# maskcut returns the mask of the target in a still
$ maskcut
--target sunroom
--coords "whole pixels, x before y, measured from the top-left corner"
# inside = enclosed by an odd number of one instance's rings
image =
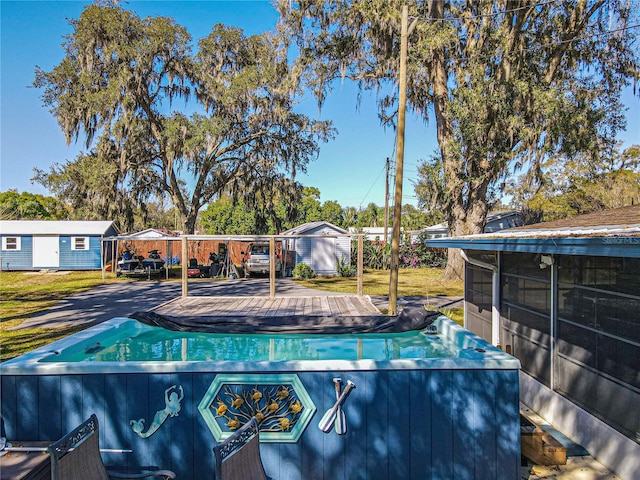
[[[637,478],[640,467],[640,372],[640,206],[632,206],[558,221],[525,226],[490,234],[428,240],[427,245],[437,247],[460,248],[465,259],[465,327],[514,355],[521,361],[520,396],[522,403],[540,414],[623,478]]]

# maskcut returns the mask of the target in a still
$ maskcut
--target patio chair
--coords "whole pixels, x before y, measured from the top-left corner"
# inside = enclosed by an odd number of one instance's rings
[[[213,448],[215,459],[215,480],[271,480],[266,475],[262,463],[259,446],[259,433],[258,422],[254,416],[250,421],[245,424],[224,441]]]
[[[175,478],[174,472],[167,470],[150,471],[138,474],[125,474],[107,471],[101,458],[99,446],[99,427],[96,415],[92,414],[90,418],[85,421],[58,441],[47,448],[51,459],[51,480],[106,480],[110,478],[129,479],[135,479],[159,477],[166,480]]]

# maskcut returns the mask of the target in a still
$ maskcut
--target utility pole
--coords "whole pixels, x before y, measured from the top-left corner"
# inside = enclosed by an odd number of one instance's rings
[[[408,23],[408,6],[404,5],[402,9],[400,62],[399,77],[399,94],[397,140],[396,165],[393,225],[392,233],[389,296],[388,315],[397,315],[398,272],[399,264],[399,255],[401,220],[404,150],[406,103],[407,50],[408,36],[416,25],[417,19],[413,21],[409,28]]]
[[[389,202],[388,204],[389,196],[389,178],[390,164],[390,160],[387,156],[386,161],[386,172],[385,179],[386,177],[385,192],[384,217],[384,241],[386,245],[388,238],[388,234],[389,212]]]

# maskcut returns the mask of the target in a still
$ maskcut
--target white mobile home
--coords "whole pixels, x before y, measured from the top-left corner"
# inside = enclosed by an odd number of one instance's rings
[[[515,211],[509,211],[507,212],[501,212],[488,215],[486,220],[485,233],[490,233],[525,225],[524,217],[522,213]],[[410,232],[412,242],[417,240],[420,235],[426,238],[441,238],[449,236],[448,222],[446,222],[430,226],[423,229]]]

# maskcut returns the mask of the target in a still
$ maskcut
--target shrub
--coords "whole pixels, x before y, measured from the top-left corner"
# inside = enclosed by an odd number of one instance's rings
[[[427,247],[423,239],[419,238],[417,243],[404,243],[400,245],[399,252],[399,268],[406,268],[431,267],[441,268],[446,266],[447,260],[447,253],[446,249]],[[390,265],[391,247],[390,243],[385,244],[384,242],[365,240],[363,244],[363,264],[364,268],[377,270],[384,269],[388,269]],[[351,262],[352,266],[357,265],[357,241],[352,241]]]
[[[292,272],[293,278],[314,278],[317,276],[313,269],[309,266],[302,263],[298,263],[295,267]]]
[[[377,270],[384,269],[388,269],[390,264],[390,258],[391,246],[380,241],[375,241],[365,240],[363,243],[363,267],[366,269],[372,269]],[[351,248],[351,264],[356,267],[357,264],[357,240],[353,240]]]
[[[405,268],[432,267],[442,267],[446,266],[447,259],[446,250],[428,247],[422,242],[411,244],[406,243],[400,246],[399,253],[399,268]]]
[[[339,260],[336,255],[336,270],[339,276],[344,277],[352,277],[356,275],[357,271],[357,267],[354,266],[347,262],[343,255]]]

